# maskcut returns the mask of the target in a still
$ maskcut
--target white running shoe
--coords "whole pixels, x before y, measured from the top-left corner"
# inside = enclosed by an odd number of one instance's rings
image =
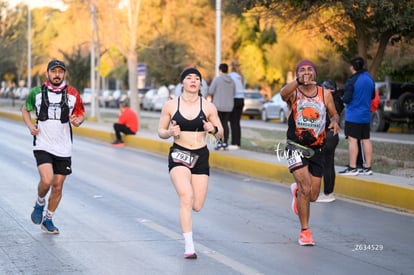
[[[352,168],[348,166],[345,170],[339,172],[339,175],[356,176],[360,173],[359,172],[357,168]]]
[[[335,197],[334,197],[333,193],[331,193],[327,195],[325,195],[322,191],[319,195],[317,200],[315,201],[318,202],[331,202],[335,201]]]
[[[237,150],[241,148],[237,145],[230,145],[226,148],[229,150]]]

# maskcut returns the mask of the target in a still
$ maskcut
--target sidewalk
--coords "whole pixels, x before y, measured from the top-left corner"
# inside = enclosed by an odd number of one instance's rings
[[[343,176],[337,175],[335,187],[335,195],[351,199],[367,202],[414,213],[414,182],[412,178],[400,177],[375,173],[370,176]],[[209,144],[210,154],[210,163],[211,167],[266,180],[287,185],[288,186],[294,181],[292,176],[288,170],[284,160],[275,153],[274,155],[267,154],[244,150],[224,151],[214,151],[214,144]],[[126,146],[135,148],[166,156],[173,140],[162,140],[154,133],[140,131],[134,136],[126,136],[125,140]],[[73,127],[74,134],[84,137],[102,141],[109,144],[114,138],[113,130],[110,124],[102,124],[86,120],[80,128]],[[21,117],[20,113],[6,107],[0,109],[0,117],[21,121]],[[343,167],[336,167],[337,171],[343,169]]]

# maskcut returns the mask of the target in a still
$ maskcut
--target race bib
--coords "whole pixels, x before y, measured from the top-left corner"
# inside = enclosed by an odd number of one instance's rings
[[[187,151],[180,150],[175,148],[172,152],[171,155],[172,160],[176,163],[180,163],[185,165],[185,166],[189,168],[193,168],[195,165],[199,157],[198,155]]]
[[[290,170],[294,168],[302,165],[302,159],[300,154],[295,154],[294,152],[291,157],[287,159],[288,168],[290,169]]]

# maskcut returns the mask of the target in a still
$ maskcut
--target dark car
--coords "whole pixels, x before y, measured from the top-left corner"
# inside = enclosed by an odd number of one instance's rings
[[[376,89],[380,96],[380,105],[378,109],[371,114],[371,131],[380,132],[384,132],[388,130],[391,123],[404,124],[408,124],[409,127],[413,127],[414,121],[414,83],[401,83],[386,81],[384,82],[376,82]]]

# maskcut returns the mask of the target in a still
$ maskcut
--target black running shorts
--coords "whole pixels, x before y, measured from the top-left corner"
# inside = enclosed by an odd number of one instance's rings
[[[181,150],[189,152],[198,156],[198,158],[194,166],[195,167],[189,168],[192,174],[204,174],[209,176],[209,151],[207,147],[207,146],[200,148],[201,149],[192,150],[185,148],[175,143],[170,147],[168,162],[169,171],[175,167],[180,166],[186,166],[185,164],[176,162],[173,160],[172,155],[175,149]]]
[[[42,150],[34,150],[33,152],[36,160],[37,166],[41,165],[42,164],[48,163],[52,164],[54,174],[67,175],[71,174],[72,173],[71,166],[71,157],[59,157]]]
[[[346,138],[347,137],[349,136],[359,140],[365,139],[369,139],[370,137],[370,125],[369,123],[365,124],[362,124],[345,121],[345,128],[344,130]]]

